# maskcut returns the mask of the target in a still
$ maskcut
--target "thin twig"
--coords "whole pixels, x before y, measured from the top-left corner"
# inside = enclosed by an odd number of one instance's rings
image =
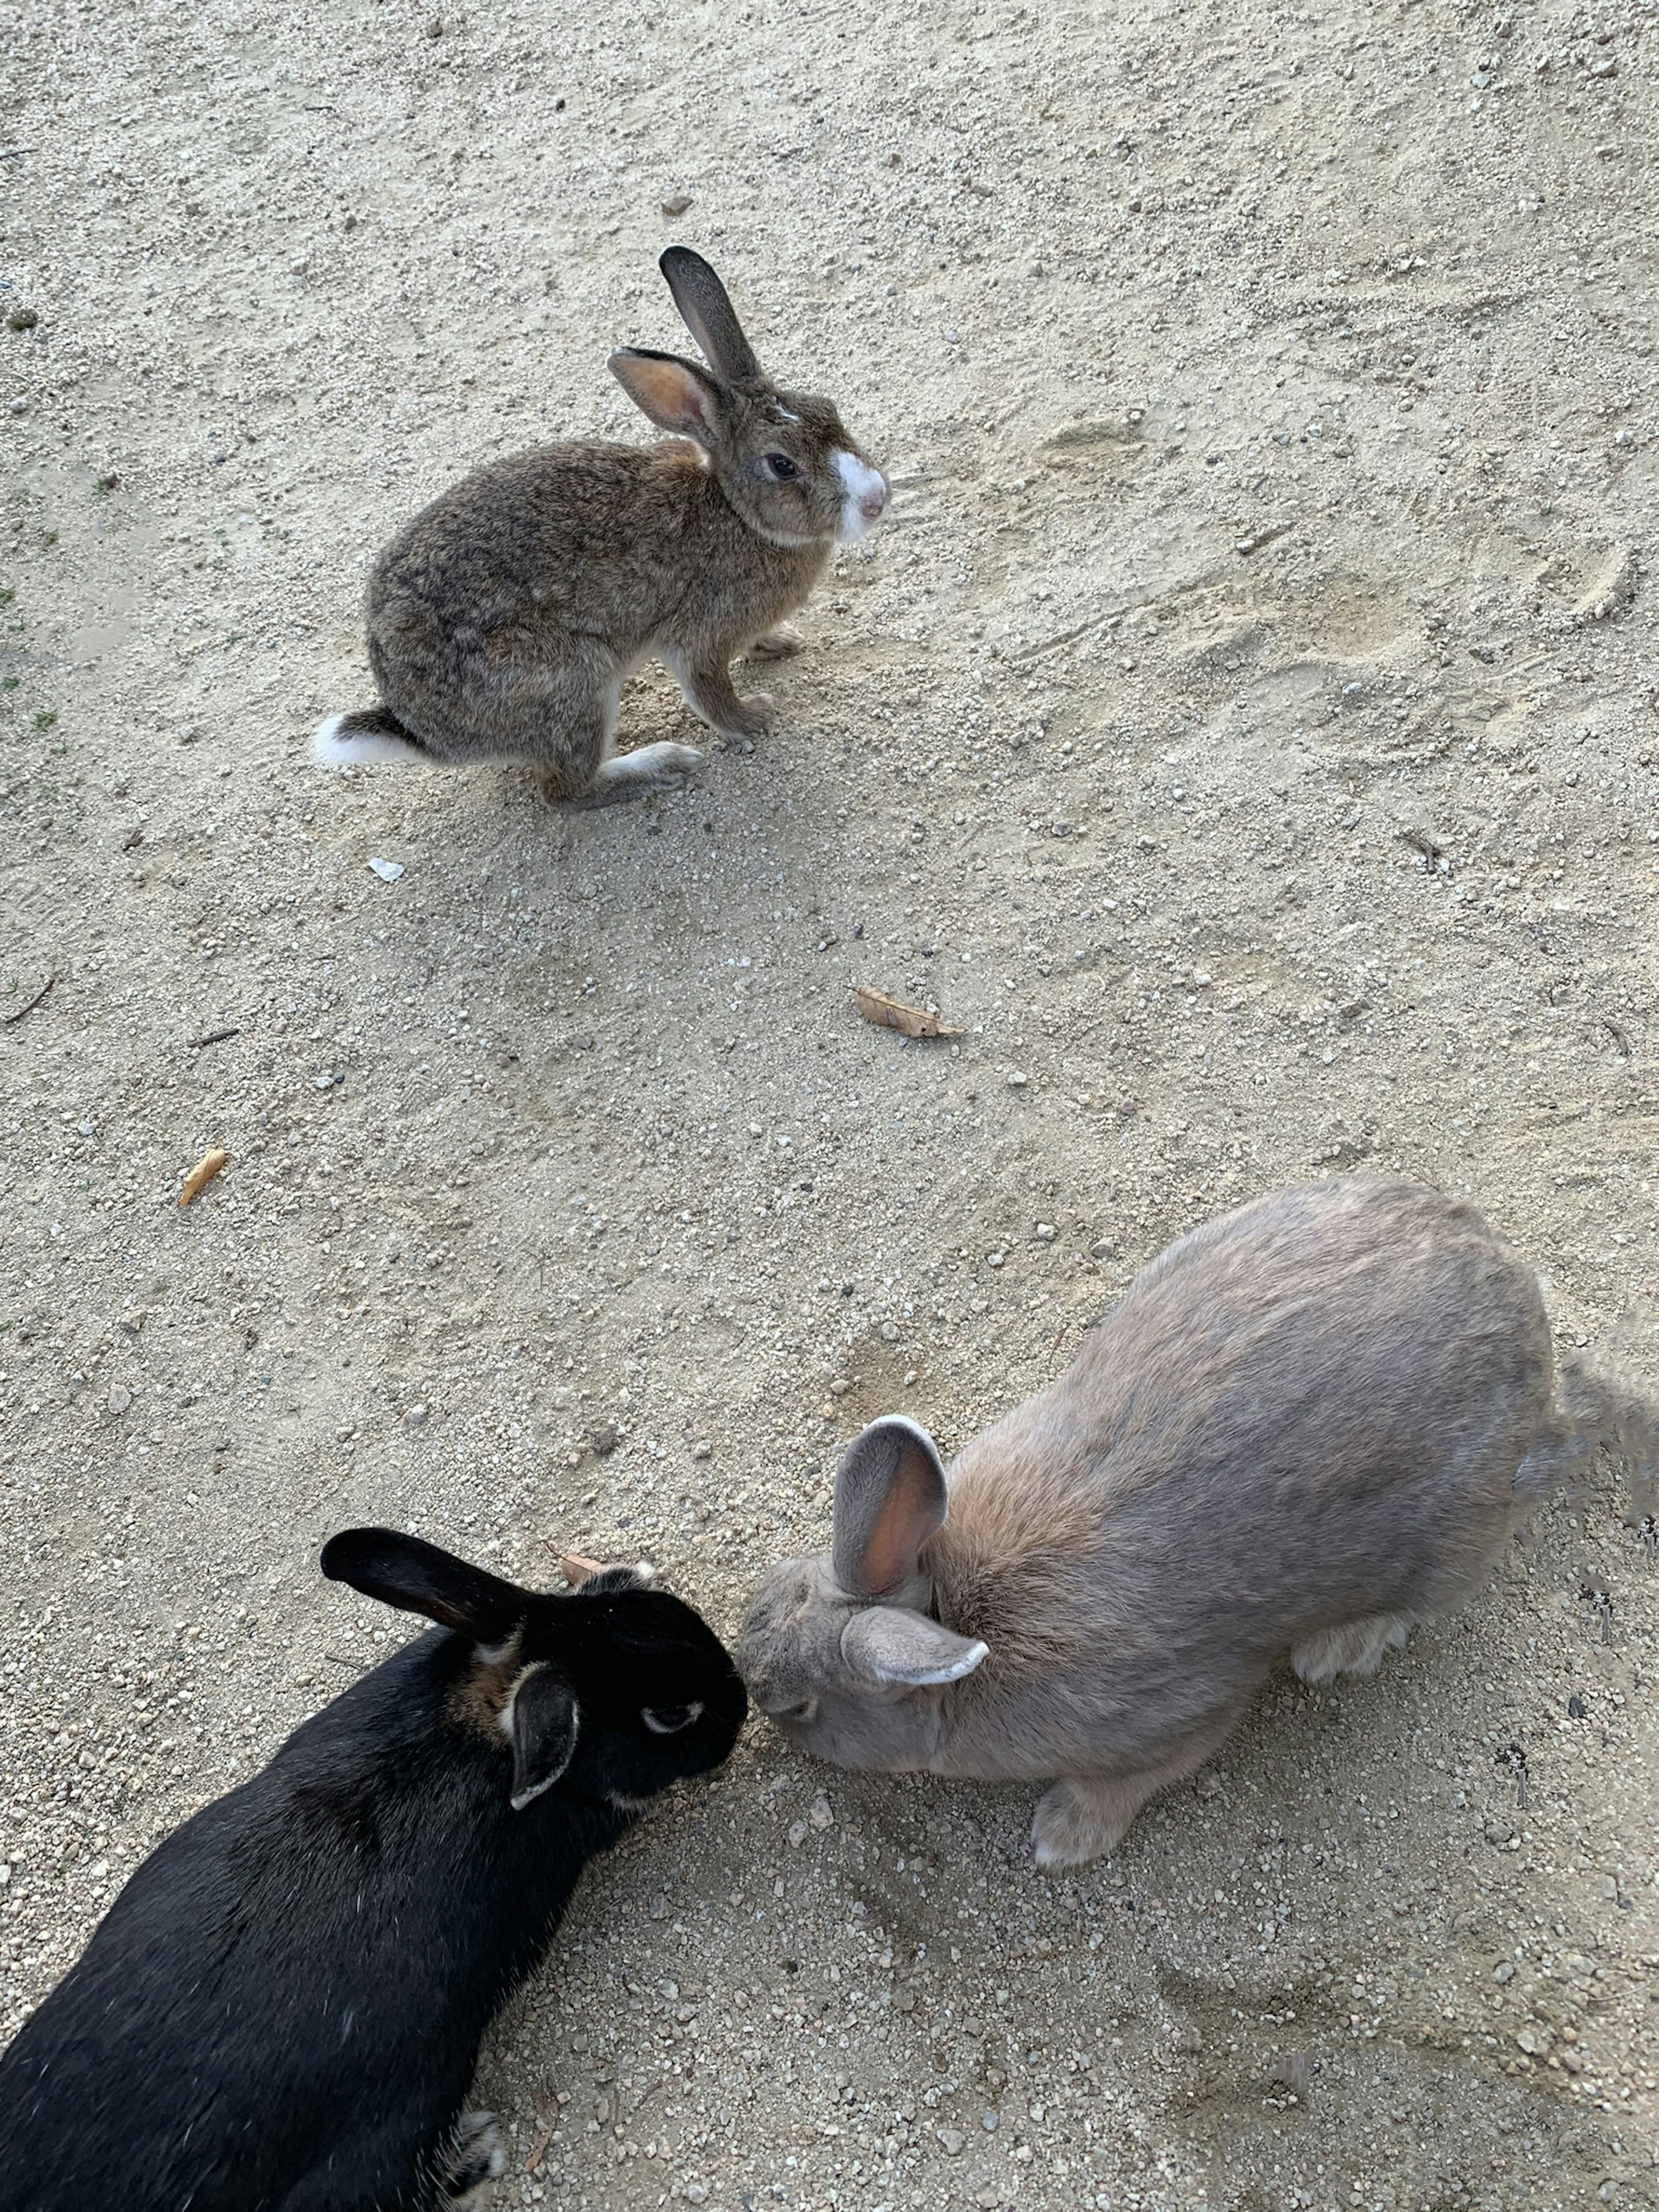
[[[187,1049],[197,1050],[234,1038],[241,1033],[240,1028],[233,1027],[206,1034],[200,1037],[187,1041]]]
[[[56,976],[49,976],[34,998],[19,1010],[3,1018],[3,1025],[9,1026],[19,1023],[43,1002],[53,988]]]

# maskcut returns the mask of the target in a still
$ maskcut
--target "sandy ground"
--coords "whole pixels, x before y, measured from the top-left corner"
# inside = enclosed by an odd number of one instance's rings
[[[1360,1161],[1471,1192],[1542,1267],[1560,1336],[1659,1378],[1658,725],[1644,548],[1655,508],[1654,9],[885,4],[434,6],[67,1],[7,11],[0,412],[4,432],[0,1412],[6,1592],[2,2031],[46,1993],[140,1856],[406,1629],[316,1577],[330,1530],[384,1517],[540,1580],[556,1545],[653,1558],[730,1633],[764,1563],[822,1540],[837,1440],[899,1406],[954,1443],[1060,1367],[1115,1287],[1173,1234],[1243,1196]],[[502,2206],[1381,2208],[1656,2203],[1654,2000],[1659,1990],[1653,1572],[1606,1470],[1586,1508],[1549,1514],[1479,1606],[1339,1697],[1278,1688],[1216,1765],[1138,1826],[1115,1862],[1056,1884],[1029,1863],[1033,1797],[813,1770],[757,1726],[717,1782],[666,1803],[588,1884],[544,1973],[500,2025],[480,2087],[512,2129]],[[602,368],[613,343],[681,342],[653,256],[677,236],[711,255],[781,377],[830,392],[897,486],[891,521],[823,585],[771,740],[714,756],[699,788],[630,811],[560,817],[511,775],[313,771],[308,726],[368,696],[357,611],[366,563],[403,518],[478,459],[567,432],[649,435]],[[968,1035],[928,1048],[861,1025],[851,984],[935,1002]],[[657,671],[627,701],[629,737],[696,734]],[[232,1162],[188,1212],[179,1180],[210,1143]]]

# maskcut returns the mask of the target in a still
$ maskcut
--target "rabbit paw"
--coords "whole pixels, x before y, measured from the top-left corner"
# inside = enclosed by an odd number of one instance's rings
[[[1137,1795],[1133,1778],[1104,1782],[1072,1778],[1055,1783],[1040,1800],[1033,1820],[1032,1838],[1036,1865],[1047,1872],[1083,1865],[1115,1848],[1155,1782]]]
[[[735,710],[724,716],[720,726],[720,734],[731,739],[753,740],[769,736],[775,727],[776,719],[774,702],[769,694],[757,693],[737,702]]]
[[[1388,1651],[1404,1644],[1410,1624],[1407,1616],[1385,1613],[1316,1632],[1295,1646],[1291,1654],[1292,1669],[1303,1681],[1314,1686],[1327,1684],[1340,1674],[1368,1675],[1376,1672]]]
[[[478,2202],[477,2194],[488,2182],[501,2177],[506,2172],[507,2156],[495,2116],[489,2112],[477,2111],[463,2114],[457,2123],[447,2155],[443,2201],[452,2212],[465,2212]]]
[[[775,626],[756,639],[748,648],[747,659],[762,660],[779,660],[796,655],[805,649],[805,640],[799,629],[791,623],[784,623]]]
[[[640,747],[630,752],[612,757],[601,763],[588,790],[567,803],[574,809],[590,809],[619,803],[674,787],[702,769],[706,757],[696,748],[665,741]]]

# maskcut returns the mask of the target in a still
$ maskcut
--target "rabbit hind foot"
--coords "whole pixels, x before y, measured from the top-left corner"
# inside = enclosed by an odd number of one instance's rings
[[[1318,1632],[1293,1646],[1290,1657],[1294,1672],[1304,1682],[1313,1686],[1325,1685],[1341,1674],[1367,1675],[1376,1673],[1388,1652],[1404,1644],[1412,1621],[1407,1615],[1386,1612]]]
[[[673,787],[702,771],[707,757],[696,748],[664,740],[639,747],[629,752],[609,757],[599,764],[587,789],[566,802],[574,809],[589,809],[622,803]]]

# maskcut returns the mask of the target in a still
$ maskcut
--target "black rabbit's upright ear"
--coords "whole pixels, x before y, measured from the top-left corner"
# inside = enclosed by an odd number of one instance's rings
[[[659,428],[710,448],[715,444],[726,404],[714,382],[698,366],[677,356],[626,347],[611,353],[606,364],[637,406]]]
[[[424,1615],[440,1626],[468,1633],[487,1644],[507,1636],[525,1615],[530,1598],[513,1584],[416,1538],[380,1527],[340,1532],[324,1547],[319,1563],[324,1577],[343,1583],[382,1602]]]
[[[514,1810],[521,1810],[559,1780],[569,1765],[575,1750],[580,1728],[580,1708],[574,1692],[550,1664],[537,1662],[520,1674],[511,1701],[510,1721],[514,1769],[510,1802]]]
[[[710,265],[690,248],[676,246],[666,249],[659,262],[678,311],[716,374],[728,383],[741,385],[766,381],[757,359],[743,332],[723,284]]]
[[[832,1565],[836,1582],[848,1594],[867,1601],[897,1589],[917,1568],[919,1550],[946,1518],[946,1486],[939,1452],[926,1431],[902,1416],[890,1416],[869,1425],[850,1444],[837,1471],[834,1505]]]

